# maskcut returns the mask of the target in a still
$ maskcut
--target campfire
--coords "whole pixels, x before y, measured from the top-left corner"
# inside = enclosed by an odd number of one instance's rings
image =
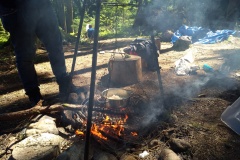
[[[129,115],[127,114],[131,114],[129,109],[125,108],[122,108],[119,110],[114,109],[114,110],[107,108],[95,107],[94,110],[92,122],[91,133],[94,138],[101,141],[103,140],[105,141],[109,140],[120,141],[124,141],[125,137],[128,136],[135,137],[138,135],[136,131],[130,131],[129,128],[131,128],[128,124]],[[77,129],[75,132],[76,135],[79,136],[83,137],[84,135],[86,123],[86,119],[81,122],[82,124],[82,128],[81,129]],[[84,113],[80,115],[83,115],[87,113]]]

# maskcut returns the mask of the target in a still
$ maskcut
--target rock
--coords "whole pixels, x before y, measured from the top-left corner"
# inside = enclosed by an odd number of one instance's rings
[[[58,127],[59,135],[69,136],[73,135],[72,134],[66,131],[64,127]]]
[[[78,95],[81,103],[87,98],[84,92],[80,92],[79,95]]]
[[[149,144],[149,146],[150,148],[155,146],[160,145],[164,147],[166,145],[164,143],[157,139],[153,139]]]
[[[84,143],[82,142],[78,142],[74,144],[61,154],[58,156],[56,160],[84,160]],[[89,155],[89,159],[91,159],[92,155],[92,151],[90,148]]]
[[[161,38],[162,41],[166,42],[170,42],[171,41],[171,37],[172,37],[174,33],[170,30],[166,30],[163,34]]]
[[[78,102],[78,100],[79,98],[77,93],[70,93],[68,99],[69,103],[77,104]]]
[[[16,160],[32,160],[53,159],[55,158],[59,155],[60,151],[60,145],[63,140],[63,138],[57,135],[52,134],[48,133],[42,133],[40,134],[31,136],[27,138],[12,146],[11,149],[13,149],[12,154],[12,158]]]
[[[176,115],[172,114],[171,114],[169,118],[169,121],[174,124],[178,121],[178,117]]]
[[[62,113],[61,117],[61,121],[63,125],[63,126],[67,126],[67,125],[75,123],[75,119],[74,121],[73,116],[74,118],[73,113],[74,115],[73,111],[69,110],[64,110]]]
[[[136,158],[131,155],[125,155],[121,156],[120,160],[138,160]]]
[[[109,153],[105,152],[101,152],[98,154],[94,155],[94,160],[117,160],[117,158],[113,155]]]
[[[173,151],[178,152],[183,152],[188,150],[191,146],[188,142],[182,139],[172,138],[169,142],[170,147]]]
[[[28,137],[36,134],[45,133],[49,133],[57,135],[59,134],[58,130],[56,126],[55,119],[51,117],[45,115],[45,116],[42,117],[35,123],[30,124],[27,128],[26,132],[26,136]]]
[[[61,121],[63,125],[63,127],[64,125],[66,129],[71,132],[75,130],[80,126],[82,125],[82,121],[79,121],[79,117],[77,113],[77,111],[65,110],[62,113],[61,117]]]
[[[72,133],[76,132],[75,131],[75,129],[71,126],[73,125],[67,125],[65,128],[66,131]]]
[[[191,43],[191,38],[188,36],[182,36],[174,43],[173,48],[178,51],[183,51],[189,48]]]
[[[174,152],[170,149],[165,149],[160,153],[159,158],[158,160],[181,160],[181,158]]]

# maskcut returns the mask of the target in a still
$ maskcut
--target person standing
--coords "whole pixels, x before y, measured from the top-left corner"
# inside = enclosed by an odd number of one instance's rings
[[[89,25],[89,27],[87,31],[87,34],[89,39],[93,39],[94,37],[94,28],[92,28],[92,25]]]
[[[36,48],[35,44],[37,36],[47,49],[50,62],[53,73],[59,86],[59,94],[62,96],[66,94],[70,83],[71,79],[69,75],[66,71],[65,59],[63,50],[61,33],[60,32],[57,18],[52,8],[50,0],[0,0],[0,16],[3,25],[6,31],[10,32],[10,38],[13,45],[16,58],[16,64],[20,78],[27,96],[28,96],[30,101],[32,105],[35,105],[43,98],[40,92],[38,79],[36,71],[34,65],[34,59],[36,52]]]

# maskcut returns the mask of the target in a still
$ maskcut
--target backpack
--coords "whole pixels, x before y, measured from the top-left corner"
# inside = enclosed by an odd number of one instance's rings
[[[147,68],[152,71],[156,71],[159,67],[157,63],[156,65],[155,58],[158,58],[153,54],[157,54],[155,53],[154,52],[153,45],[156,45],[152,43],[151,40],[146,39],[142,38],[139,39],[135,39],[132,43],[130,43],[129,47],[125,48],[124,51],[124,52],[129,54],[132,55],[137,55],[141,57],[147,64]]]

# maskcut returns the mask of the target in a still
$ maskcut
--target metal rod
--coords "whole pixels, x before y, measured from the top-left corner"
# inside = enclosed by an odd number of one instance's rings
[[[83,8],[80,16],[81,19],[80,20],[78,31],[76,43],[75,44],[75,48],[73,57],[72,66],[70,74],[71,78],[73,77],[73,73],[75,68],[77,53],[78,53],[78,48],[80,40],[80,38],[82,30],[83,22],[85,13],[86,5],[88,0],[84,0],[83,4]],[[80,13],[80,8],[79,11]]]
[[[154,61],[155,63],[158,67],[156,71],[157,72],[158,80],[159,84],[160,94],[161,101],[163,105],[165,104],[164,101],[164,92],[162,82],[160,70],[162,68],[159,66],[158,57],[159,56],[157,52],[157,47],[156,47],[154,35],[152,33],[151,37],[152,45],[153,45]]]
[[[95,83],[96,79],[96,71],[98,46],[98,38],[99,32],[100,16],[101,4],[101,0],[97,0],[96,12],[95,23],[94,40],[93,49],[92,64],[91,81],[90,87],[89,104],[88,109],[87,126],[86,137],[85,141],[85,145],[84,160],[88,160],[89,154],[89,146],[90,138],[92,123],[92,115],[94,100]]]
[[[137,7],[137,4],[129,3],[121,3],[107,2],[103,2],[103,5],[110,6],[122,6],[123,7],[128,6],[132,6]]]

